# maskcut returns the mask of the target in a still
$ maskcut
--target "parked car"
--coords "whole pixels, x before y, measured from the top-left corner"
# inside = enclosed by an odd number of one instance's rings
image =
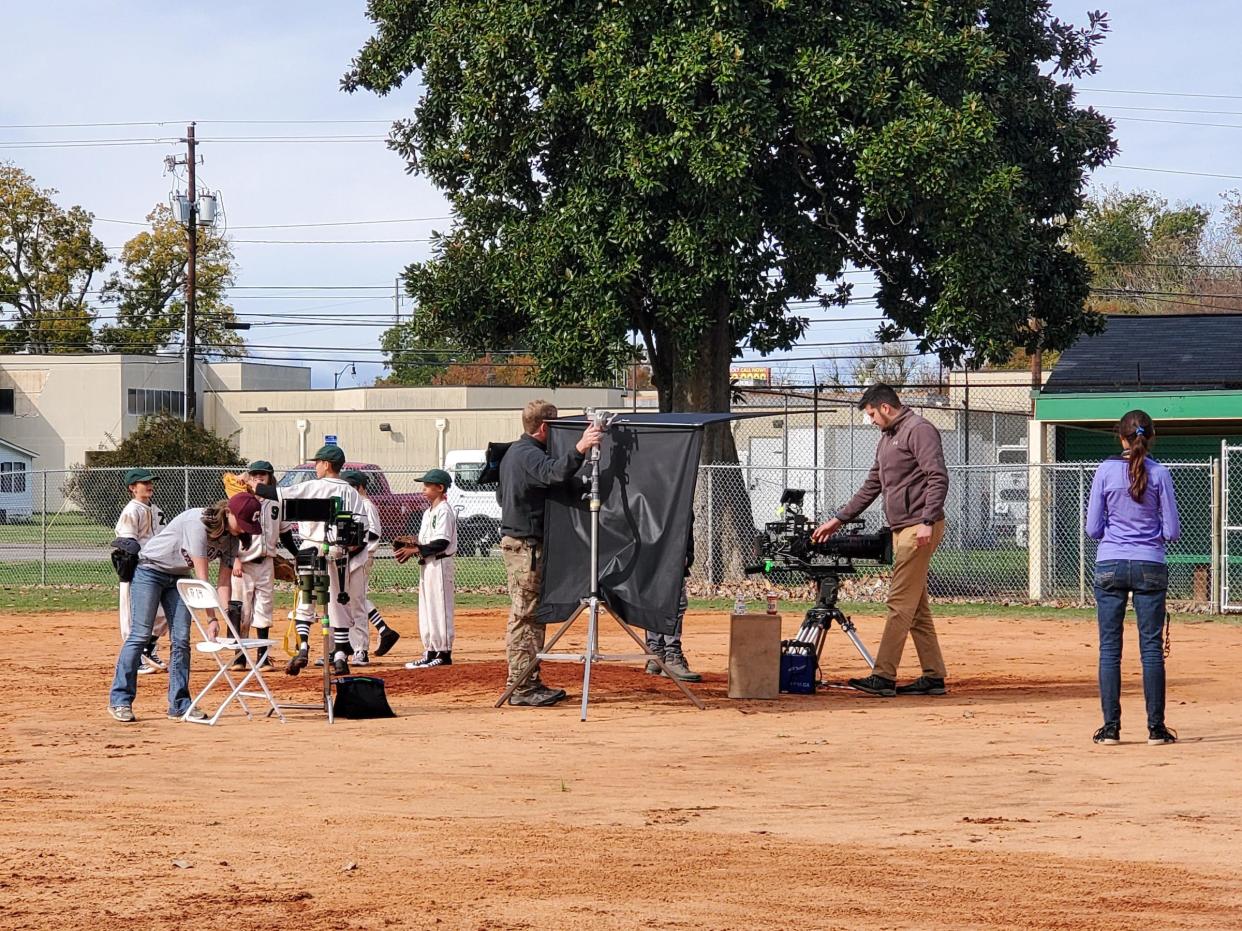
[[[457,513],[458,554],[465,556],[475,555],[486,556],[499,545],[501,512],[494,485],[481,485],[478,481],[485,465],[485,452],[481,450],[454,450],[446,453],[443,467],[453,477],[453,484],[448,493],[448,500]]]
[[[394,492],[385,474],[377,465],[369,463],[346,462],[342,470],[355,469],[368,474],[368,493],[380,514],[382,540],[389,541],[399,535],[417,533],[423,512],[428,508],[427,498],[423,492]],[[286,472],[277,483],[280,488],[297,484],[315,477],[314,463],[307,463]]]

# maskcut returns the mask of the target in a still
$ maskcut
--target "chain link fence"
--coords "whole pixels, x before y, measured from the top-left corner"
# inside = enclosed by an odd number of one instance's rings
[[[1025,601],[1031,599],[1090,604],[1096,545],[1084,532],[1087,501],[1096,463],[1061,463],[1032,468],[1023,463],[972,465],[951,464],[946,535],[931,563],[930,586],[934,597],[986,601]],[[0,490],[6,507],[0,513],[0,586],[114,586],[116,581],[108,556],[116,518],[129,497],[121,469],[83,468],[73,470],[14,473]],[[696,500],[696,559],[689,583],[694,596],[760,594],[767,584],[743,574],[754,532],[776,516],[780,497],[786,487],[806,490],[806,513],[826,515],[846,502],[865,479],[874,451],[874,429],[857,437],[870,437],[870,451],[854,459],[855,465],[810,468],[766,461],[701,467]],[[1214,504],[1212,463],[1171,463],[1183,537],[1169,548],[1170,594],[1177,601],[1205,607],[1213,601],[1221,519]],[[456,577],[459,592],[503,594],[507,589],[499,549],[499,510],[493,490],[471,483],[468,470],[460,473],[450,497],[458,512],[459,538]],[[424,469],[370,472],[370,494],[380,513],[383,539],[371,577],[374,591],[415,591],[418,583],[417,564],[396,565],[389,543],[394,536],[416,532],[426,502],[417,479]],[[158,467],[155,498],[167,521],[186,508],[205,506],[223,497],[222,468]],[[882,601],[887,587],[882,569],[862,566],[856,578],[844,586],[847,598]],[[883,523],[879,501],[864,514],[865,530],[874,531]],[[305,480],[310,471],[283,472],[282,483]]]

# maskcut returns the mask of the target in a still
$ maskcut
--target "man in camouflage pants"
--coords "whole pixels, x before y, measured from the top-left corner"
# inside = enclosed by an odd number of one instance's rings
[[[557,407],[541,399],[529,402],[523,410],[523,436],[510,447],[501,462],[498,496],[501,507],[501,547],[512,605],[507,627],[508,686],[520,679],[530,666],[538,663],[537,654],[544,648],[545,626],[536,621],[542,574],[544,504],[548,488],[570,481],[582,465],[586,452],[600,442],[600,432],[592,423],[583,433],[574,450],[557,459],[547,453],[547,421],[557,419]],[[567,697],[565,691],[544,686],[536,669],[510,698],[509,703],[516,706],[550,706]]]

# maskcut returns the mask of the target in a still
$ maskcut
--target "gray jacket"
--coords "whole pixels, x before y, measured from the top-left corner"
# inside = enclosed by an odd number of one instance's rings
[[[883,431],[877,448],[876,459],[865,482],[857,493],[836,515],[840,520],[850,520],[858,516],[882,493],[886,523],[895,530],[921,523],[933,523],[944,519],[944,508],[948,487],[948,478],[939,431],[928,421],[909,408],[905,408],[895,421]]]

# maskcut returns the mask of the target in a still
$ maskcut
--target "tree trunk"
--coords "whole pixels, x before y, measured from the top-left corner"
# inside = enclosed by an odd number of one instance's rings
[[[695,503],[695,556],[711,587],[742,581],[744,577],[743,566],[749,561],[755,532],[749,493],[739,461],[731,424],[723,423],[706,427],[700,462],[705,467],[700,470]],[[730,368],[735,342],[730,325],[728,296],[721,291],[711,297],[713,322],[702,337],[688,367],[652,356],[654,373],[659,373],[660,410],[681,410],[701,412],[729,412],[731,408]]]

